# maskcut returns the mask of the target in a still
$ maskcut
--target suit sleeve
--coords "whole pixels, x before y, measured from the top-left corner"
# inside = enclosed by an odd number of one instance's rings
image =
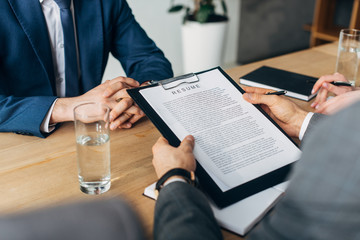
[[[162,240],[173,239],[171,240],[184,239],[211,240],[222,239],[222,235],[219,227],[215,219],[212,211],[205,196],[196,188],[186,183],[180,182],[172,182],[161,190],[159,197],[156,203],[155,211],[154,230],[154,240]]]
[[[360,125],[355,123],[360,123],[360,102],[354,106],[334,116],[330,116],[319,123],[313,132],[304,143],[302,156],[295,167],[292,175],[290,184],[283,200],[275,207],[274,212],[261,222],[257,229],[251,233],[249,239],[254,240],[266,239],[270,240],[287,239],[359,239],[360,233],[360,187],[360,143],[359,139]]]
[[[327,116],[322,114],[316,113],[315,113],[310,120],[310,121],[306,130],[304,134],[303,140],[307,138],[308,138],[309,134],[314,131],[316,127],[319,123],[320,122],[324,120]]]
[[[49,133],[41,133],[40,128],[41,124],[52,104],[55,101],[56,97],[48,96],[24,97],[16,97],[12,96],[0,95],[0,132],[13,132],[25,135],[32,135],[40,137],[46,137]]]
[[[172,77],[173,74],[170,62],[165,57],[163,53],[149,37],[136,21],[126,1],[121,1],[117,18],[116,18],[113,32],[113,36],[111,50],[112,54],[120,61],[128,77],[133,78],[141,83],[150,80],[160,80]]]

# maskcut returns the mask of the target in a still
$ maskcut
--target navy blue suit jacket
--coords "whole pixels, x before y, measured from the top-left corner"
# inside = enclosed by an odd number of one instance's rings
[[[40,126],[43,120],[56,97],[54,69],[50,44],[46,23],[39,0],[5,0],[0,2],[0,122],[0,132],[19,132],[42,137],[45,135],[40,132]],[[82,94],[100,84],[110,52],[120,61],[128,77],[133,78],[141,83],[148,80],[158,80],[168,78],[172,76],[171,64],[135,20],[130,8],[125,0],[74,0],[74,7],[81,73],[80,85]]]

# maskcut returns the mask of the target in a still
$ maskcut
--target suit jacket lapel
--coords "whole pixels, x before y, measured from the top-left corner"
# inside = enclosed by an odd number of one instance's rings
[[[82,89],[81,90],[85,92],[91,89],[100,83],[102,76],[102,64],[104,64],[104,43],[102,7],[100,0],[85,0],[87,1],[74,0],[75,18],[77,30],[76,28],[79,49],[79,53],[81,73]]]
[[[46,22],[40,5],[39,0],[8,0],[20,24],[28,38],[42,66],[44,70],[47,74],[48,79],[52,86],[53,92],[56,96],[55,78],[54,73],[54,67],[53,63],[49,37]]]

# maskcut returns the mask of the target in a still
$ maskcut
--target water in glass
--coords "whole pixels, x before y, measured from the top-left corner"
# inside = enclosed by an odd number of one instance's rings
[[[111,184],[110,165],[110,146],[109,135],[107,134],[94,133],[94,134],[81,135],[77,137],[77,155],[79,170],[78,174],[80,185],[80,190],[88,194],[99,194],[105,192],[109,189]]]

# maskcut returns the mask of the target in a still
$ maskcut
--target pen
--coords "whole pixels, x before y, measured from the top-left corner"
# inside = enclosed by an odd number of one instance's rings
[[[352,85],[350,83],[341,81],[334,81],[330,83],[336,86],[347,86],[351,87]]]
[[[284,90],[280,91],[267,92],[265,95],[284,95],[288,92]]]

